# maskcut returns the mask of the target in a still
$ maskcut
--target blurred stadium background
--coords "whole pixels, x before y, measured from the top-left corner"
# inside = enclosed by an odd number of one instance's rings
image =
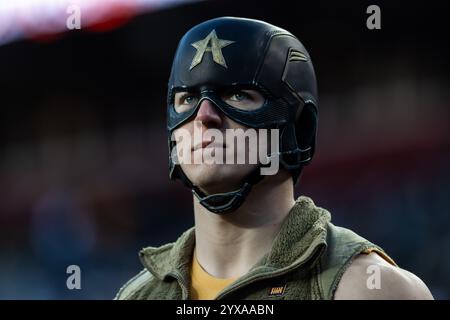
[[[448,29],[444,3],[375,3],[381,6],[382,30],[371,31],[366,28],[366,8],[372,2],[276,1],[159,1],[155,0],[111,1],[70,1],[82,7],[82,30],[65,31],[67,1],[0,1],[0,299],[111,299],[122,284],[141,269],[137,254],[142,247],[159,245],[173,240],[193,223],[190,193],[179,184],[168,180],[165,122],[165,93],[171,62],[179,37],[193,25],[210,18],[227,15],[261,19],[285,28],[298,36],[309,50],[316,68],[321,99],[317,156],[297,187],[297,193],[311,196],[317,204],[331,210],[335,223],[352,229],[384,247],[401,266],[415,273],[425,281],[436,298],[450,299],[450,113]],[[66,267],[71,264],[79,265],[82,272],[82,290],[66,289]]]

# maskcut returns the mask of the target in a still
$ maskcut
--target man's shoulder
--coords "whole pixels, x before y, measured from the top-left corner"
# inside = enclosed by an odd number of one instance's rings
[[[154,265],[151,263],[164,263],[165,260],[167,260],[171,250],[175,244],[174,242],[170,242],[162,245],[158,247],[154,247],[150,246],[144,248],[139,251],[139,257],[141,261],[145,268],[136,275],[126,282],[119,290],[114,300],[121,300],[134,299],[134,296],[139,292],[147,285],[148,285],[155,280],[155,276],[149,271],[149,267],[153,269],[158,265]]]
[[[163,280],[173,270],[181,265],[186,265],[190,259],[195,241],[194,234],[194,228],[190,228],[181,234],[175,242],[170,242],[157,247],[146,247],[139,251],[139,258],[142,264],[145,268],[122,286],[115,298],[116,300],[149,298],[151,296],[157,298],[167,289]]]
[[[150,272],[146,269],[144,269],[124,284],[120,289],[114,299],[115,300],[126,300],[130,298],[133,294],[137,292],[141,289],[153,279],[153,277]]]
[[[369,254],[361,254],[356,257],[346,270],[342,277],[337,288],[334,298],[338,300],[363,299],[394,299],[398,300],[417,299],[433,299],[432,295],[427,287],[420,278],[410,272],[388,262],[378,254],[374,252]]]
[[[326,241],[327,245],[327,249],[322,259],[322,270],[330,269],[330,271],[337,272],[341,269],[346,269],[355,258],[362,253],[369,253],[374,251],[382,255],[386,261],[388,261],[395,266],[394,260],[379,246],[373,243],[350,229],[334,225],[330,221],[327,225]]]

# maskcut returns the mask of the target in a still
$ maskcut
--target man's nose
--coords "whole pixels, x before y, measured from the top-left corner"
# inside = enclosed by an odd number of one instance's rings
[[[204,126],[217,128],[221,126],[222,124],[222,118],[220,112],[214,105],[210,100],[206,99],[201,102],[195,118],[196,121],[201,121]]]

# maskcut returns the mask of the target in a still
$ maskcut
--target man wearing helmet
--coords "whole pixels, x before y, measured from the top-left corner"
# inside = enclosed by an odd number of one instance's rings
[[[116,298],[121,299],[432,299],[431,293],[420,279],[399,267],[381,248],[347,229],[334,226],[328,211],[315,205],[311,199],[303,196],[294,201],[294,186],[304,168],[314,156],[318,111],[316,80],[310,56],[298,39],[287,31],[264,22],[250,19],[223,17],[204,22],[189,30],[180,41],[173,63],[168,90],[168,123],[170,178],[180,180],[193,192],[195,227],[182,234],[177,241],[158,248],[148,247],[139,253],[145,269],[123,286]],[[249,159],[255,145],[265,155],[256,162],[204,162],[205,154],[231,159],[242,157]],[[259,136],[238,151],[233,141],[246,141],[246,134],[251,130],[272,134]],[[263,174],[264,170],[276,162],[280,166],[275,174]],[[235,134],[218,140],[218,134],[230,131]]]

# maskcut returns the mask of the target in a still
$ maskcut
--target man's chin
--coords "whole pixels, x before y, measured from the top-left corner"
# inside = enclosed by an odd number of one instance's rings
[[[229,174],[225,168],[215,168],[212,167],[208,168],[204,168],[197,170],[193,170],[193,172],[189,172],[188,176],[192,183],[199,188],[206,194],[212,194],[224,192],[233,191],[239,188],[239,183],[240,179],[238,178],[233,179],[233,177]]]
[[[218,177],[211,177],[211,179],[208,179],[208,177],[202,177],[201,179],[197,179],[197,181],[193,181],[196,186],[206,194],[211,194],[222,193],[226,192],[233,191],[239,188],[238,184],[218,179],[216,178]]]
[[[243,166],[237,166],[233,164],[215,164],[213,165],[193,165],[183,168],[183,170],[193,184],[207,194],[212,194],[233,191],[238,189],[241,187],[243,179],[254,169],[250,166],[241,167]]]

